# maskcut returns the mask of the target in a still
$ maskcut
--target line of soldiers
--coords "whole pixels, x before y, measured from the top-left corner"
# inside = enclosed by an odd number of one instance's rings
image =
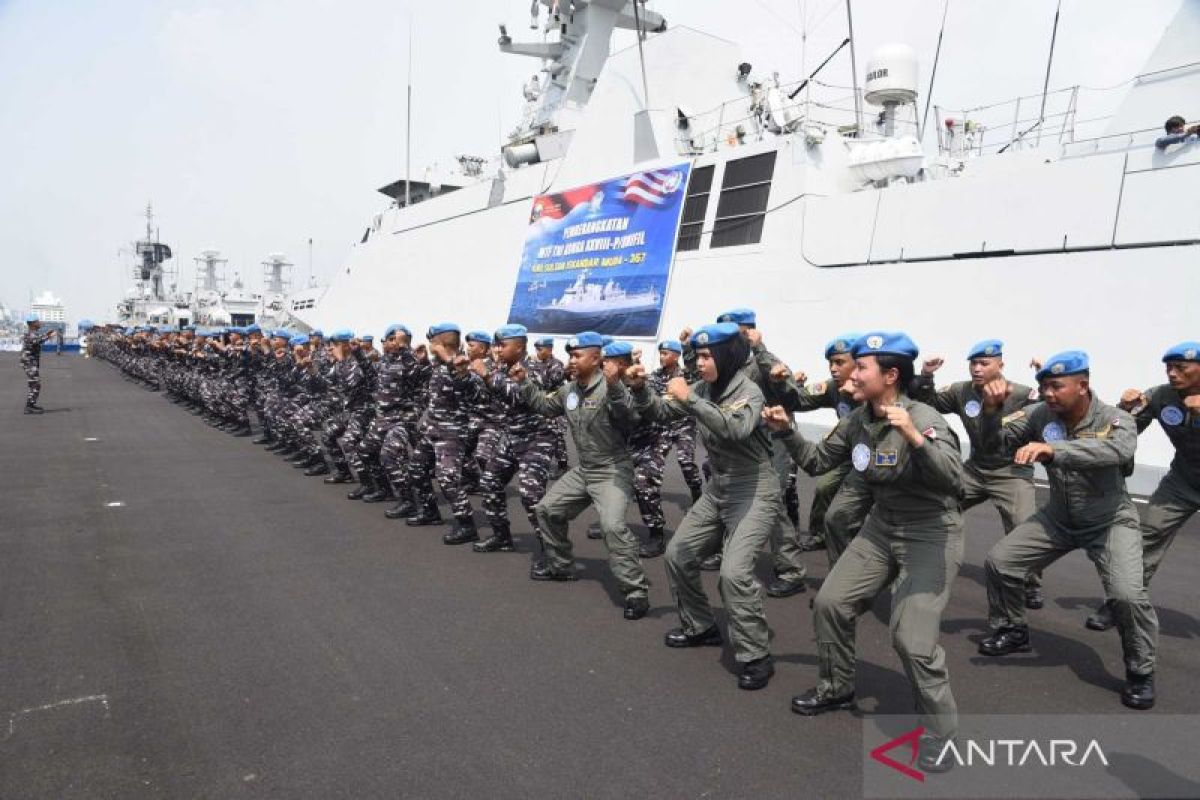
[[[594,505],[613,574],[625,597],[624,618],[640,620],[649,609],[643,559],[662,555],[681,624],[664,635],[669,648],[733,645],[743,690],[765,687],[774,673],[763,595],[786,596],[806,591],[801,552],[824,546],[832,568],[812,603],[820,669],[818,685],[792,699],[792,710],[806,716],[855,707],[855,622],[885,588],[892,592],[891,632],[926,730],[917,763],[929,772],[949,767],[936,759],[957,728],[957,712],[940,638],[940,621],[963,555],[963,511],[988,500],[998,509],[1006,534],[988,553],[986,571],[992,633],[978,645],[982,655],[1003,656],[1032,649],[1026,611],[1042,607],[1041,571],[1071,550],[1084,549],[1095,565],[1107,599],[1087,621],[1092,629],[1118,628],[1127,672],[1120,700],[1134,710],[1153,707],[1157,620],[1146,589],[1178,529],[1200,508],[1200,342],[1183,342],[1164,353],[1168,383],[1144,391],[1131,389],[1112,407],[1092,394],[1087,353],[1068,350],[1037,363],[1037,389],[1007,380],[1002,341],[985,339],[967,353],[971,379],[938,389],[932,380],[943,359],[918,360],[918,346],[903,332],[877,331],[836,336],[825,348],[831,380],[811,385],[766,348],[752,309],[733,309],[711,323],[659,344],[659,369],[649,372],[632,345],[586,331],[568,341],[569,364],[554,359],[551,340],[535,341],[536,355],[527,353],[528,333],[519,324],[463,334],[452,322],[431,325],[421,346],[403,324],[388,327],[380,354],[369,339],[341,329],[327,337],[274,331],[110,331],[93,342],[93,351],[237,436],[249,435],[249,409],[262,421],[261,443],[330,483],[359,483],[349,496],[370,502],[395,501],[386,513],[414,525],[442,524],[435,483],[454,516],[443,541],[485,553],[515,550],[504,492],[515,476],[536,546],[530,577],[539,581],[573,581],[576,576],[569,522]],[[1126,489],[1139,433],[1157,419],[1175,447],[1177,457],[1140,517]],[[668,536],[661,508],[662,470],[674,447],[693,502],[675,534]],[[814,511],[822,523],[802,538],[786,499],[798,469],[816,479]],[[833,408],[839,421],[819,442],[796,429],[796,413]],[[699,578],[704,568],[716,568],[728,623],[723,635]],[[563,450],[555,420],[565,420],[578,461],[551,484],[550,473]],[[769,545],[777,578],[763,589],[753,565]],[[637,503],[649,535],[640,542],[624,521],[631,501]],[[1032,483],[1035,463],[1049,476],[1049,499],[1038,507]],[[477,490],[492,533],[481,539],[469,496]],[[948,415],[959,417],[972,447],[965,463]],[[694,462],[697,435],[704,445],[703,471]]]

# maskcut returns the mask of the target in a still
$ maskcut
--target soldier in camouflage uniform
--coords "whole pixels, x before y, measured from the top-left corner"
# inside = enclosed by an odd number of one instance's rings
[[[327,366],[324,376],[335,405],[335,411],[324,423],[321,438],[321,443],[333,468],[333,473],[324,479],[328,484],[349,483],[353,480],[348,461],[339,440],[352,424],[359,424],[368,406],[368,390],[367,377],[358,358],[351,351],[350,344],[354,334],[348,329],[339,329],[330,335],[332,364]]]
[[[516,476],[520,501],[527,514],[539,551],[541,540],[535,506],[545,496],[555,447],[554,429],[550,420],[526,406],[520,399],[520,385],[509,375],[514,365],[521,365],[532,382],[545,392],[545,387],[540,384],[540,376],[527,352],[527,331],[522,325],[505,325],[496,331],[496,359],[490,363],[480,360],[472,361],[472,369],[484,383],[489,394],[504,411],[498,441],[482,475],[483,506],[493,533],[488,538],[473,545],[474,552],[511,552],[514,547],[507,511],[506,485]]]
[[[469,494],[480,494],[480,480],[484,468],[494,453],[503,426],[506,409],[499,401],[486,392],[481,392],[468,410],[469,418],[465,443],[466,451],[464,462],[464,490]],[[487,331],[475,330],[466,334],[466,357],[470,362],[483,361],[490,371],[496,366],[492,355],[493,335]]]
[[[1001,408],[1011,392],[1011,385],[1002,378],[983,387],[982,439],[991,451],[1011,452],[1017,464],[1043,463],[1050,481],[1050,501],[991,548],[986,561],[989,620],[995,632],[978,646],[981,654],[993,657],[1032,649],[1022,601],[1026,578],[1030,572],[1043,569],[1075,549],[1085,549],[1098,571],[1121,637],[1126,673],[1121,699],[1128,708],[1150,709],[1155,703],[1154,678],[1158,620],[1145,588],[1142,555],[1142,535],[1137,512],[1126,489],[1125,478],[1132,473],[1137,442],[1137,426],[1128,413],[1107,405],[1091,393],[1088,356],[1080,351],[1068,351],[1049,358],[1036,375],[1045,401],[1001,418]]]
[[[427,386],[431,368],[425,345],[412,348],[410,331],[405,325],[393,325],[386,336],[395,346],[396,360],[389,368],[402,372],[395,407],[397,422],[387,433],[381,444],[380,461],[397,502],[384,513],[390,519],[400,519],[415,515],[418,511],[413,499],[410,465],[415,452],[415,445],[420,439],[420,420],[427,397]]]
[[[549,391],[556,389],[566,380],[566,368],[562,361],[553,355],[554,337],[544,337],[535,341],[535,353],[534,366],[540,377],[540,383]],[[567,425],[565,417],[559,417],[550,420],[555,432],[555,448],[554,463],[559,473],[564,472],[569,468],[568,453],[566,441]]]
[[[1133,415],[1139,434],[1156,419],[1175,449],[1175,456],[1166,475],[1161,481],[1141,513],[1143,580],[1147,588],[1178,531],[1200,508],[1200,342],[1190,341],[1173,346],[1163,356],[1168,383],[1144,391],[1130,389],[1123,393],[1118,407]],[[1095,630],[1106,630],[1115,624],[1112,602],[1106,600],[1088,620],[1087,626]]]
[[[469,408],[483,389],[470,373],[468,360],[461,352],[461,330],[455,323],[438,323],[428,330],[431,369],[428,384],[428,405],[420,425],[420,440],[415,443],[411,471],[411,487],[417,512],[406,520],[410,526],[441,524],[442,520],[433,493],[434,479],[449,503],[454,519],[452,530],[443,537],[443,542],[452,545],[478,541],[471,501],[463,487],[463,468],[466,455],[466,437]]]
[[[393,488],[383,465],[381,456],[385,440],[393,428],[401,424],[407,387],[407,376],[408,370],[403,351],[407,351],[408,336],[406,327],[392,324],[384,334],[383,353],[377,365],[377,385],[374,393],[375,413],[363,436],[358,442],[357,459],[362,468],[367,471],[373,492],[363,497],[364,502],[382,502],[394,498]]]
[[[940,414],[956,414],[967,432],[971,447],[970,457],[964,465],[962,506],[964,511],[989,500],[997,507],[1005,535],[1034,513],[1036,507],[1032,465],[1015,465],[1006,453],[987,450],[981,436],[982,388],[993,381],[1003,380],[1003,342],[992,339],[979,342],[968,351],[971,381],[957,382],[939,390],[934,390],[933,375],[943,364],[942,358],[927,359],[913,388],[912,397],[933,406]],[[1001,416],[1007,416],[1040,400],[1037,389],[1010,381],[1011,390],[1000,411]],[[1026,609],[1040,609],[1044,604],[1040,571],[1028,576],[1025,591]]]
[[[57,335],[57,331],[51,330],[44,334],[40,333],[41,321],[35,315],[26,316],[27,330],[22,339],[20,362],[26,376],[27,384],[27,398],[25,408],[25,414],[40,414],[44,411],[38,403],[41,389],[40,372],[40,358],[42,345],[49,339]]]

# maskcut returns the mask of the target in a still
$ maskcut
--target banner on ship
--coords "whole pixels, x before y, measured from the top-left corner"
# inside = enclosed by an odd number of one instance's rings
[[[509,322],[522,324],[537,333],[572,335],[585,330],[626,337],[656,337],[670,274],[691,164],[684,164],[641,172],[599,183],[534,198],[519,271],[509,314]]]

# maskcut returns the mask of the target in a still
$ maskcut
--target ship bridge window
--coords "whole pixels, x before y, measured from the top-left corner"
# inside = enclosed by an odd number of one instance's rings
[[[703,224],[706,215],[710,197],[715,167],[710,165],[692,171],[683,210],[677,245],[677,251],[699,250]]]
[[[711,244],[714,248],[758,243],[761,239],[763,226],[775,163],[776,153],[773,151],[729,162],[726,166]]]

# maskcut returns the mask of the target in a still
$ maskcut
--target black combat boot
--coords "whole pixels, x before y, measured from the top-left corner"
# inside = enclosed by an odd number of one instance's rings
[[[398,497],[398,502],[391,507],[385,510],[384,515],[389,519],[401,519],[406,518],[415,513],[416,509],[410,497],[407,493],[403,493]]]
[[[306,469],[324,464],[322,457],[317,453],[312,453],[306,454],[300,453],[291,463],[298,469]]]
[[[665,552],[665,530],[661,527],[654,527],[649,529],[647,540],[640,545],[639,552],[640,558],[647,559],[659,557]]]
[[[1099,631],[1105,631],[1111,628],[1116,624],[1111,601],[1105,600],[1087,619],[1085,624],[1088,629]]]
[[[394,495],[391,488],[390,484],[382,473],[373,473],[371,476],[373,490],[362,498],[364,503],[376,503],[385,502],[394,499]]]
[[[814,716],[832,711],[843,710],[852,710],[856,708],[855,696],[853,691],[843,695],[833,695],[822,692],[819,688],[813,688],[802,694],[793,697],[791,703],[792,711],[803,716]]]
[[[504,552],[513,552],[515,547],[508,524],[501,525],[497,524],[492,527],[492,535],[480,542],[474,543],[472,547],[473,551],[479,553]]]
[[[803,576],[778,576],[775,580],[770,583],[766,589],[766,593],[770,596],[776,598],[783,598],[805,592],[807,587]]]
[[[918,745],[919,751],[917,766],[923,773],[936,774],[944,773],[952,769],[955,764],[954,758],[949,755],[942,757],[949,740],[930,733],[926,733],[920,736]]]
[[[330,469],[322,457],[315,464],[305,470],[303,474],[306,476],[326,476],[330,474]]]
[[[443,543],[447,545],[460,545],[479,541],[479,536],[472,517],[460,518],[456,517],[452,526],[452,530],[442,537]]]
[[[723,642],[722,636],[719,629],[715,625],[705,631],[694,634],[687,634],[683,628],[673,628],[664,635],[664,643],[667,647],[676,648],[689,648],[705,646],[721,646]]]
[[[810,552],[826,549],[826,543],[823,537],[812,533],[799,537],[798,544],[799,549],[804,552]]]
[[[623,616],[625,620],[634,621],[639,620],[645,617],[650,608],[648,598],[644,596],[635,596],[626,598],[623,611]]]
[[[239,438],[248,438],[254,435],[249,422],[241,422],[236,427],[231,430],[234,437]]]
[[[431,503],[425,507],[416,511],[411,515],[406,518],[406,524],[413,527],[437,525],[443,524],[443,519],[437,506],[436,503]]]
[[[773,657],[768,655],[761,658],[747,662],[743,666],[738,678],[738,685],[740,689],[751,691],[758,690],[766,687],[774,674]]]
[[[543,561],[540,562],[535,562],[530,571],[530,579],[536,581],[563,582],[572,582],[578,579],[573,569],[559,570],[551,567]]]
[[[698,567],[703,571],[719,571],[722,564],[722,555],[719,551],[701,560]]]
[[[1027,626],[1002,627],[991,636],[983,640],[978,647],[978,653],[989,656],[1002,656],[1017,652],[1029,652],[1031,648],[1028,630]]]
[[[273,443],[275,440],[273,436],[265,430],[260,436],[252,440],[252,444],[261,445],[267,445]]]
[[[1126,683],[1121,692],[1121,701],[1125,706],[1138,710],[1148,710],[1155,705],[1154,673],[1140,674],[1127,671],[1126,676]]]
[[[40,414],[44,413],[44,409],[39,406],[35,404],[27,404],[24,409],[24,414]]]
[[[344,466],[336,469],[333,473],[324,478],[323,482],[330,485],[337,484],[347,484],[352,483],[354,479],[350,472]]]

